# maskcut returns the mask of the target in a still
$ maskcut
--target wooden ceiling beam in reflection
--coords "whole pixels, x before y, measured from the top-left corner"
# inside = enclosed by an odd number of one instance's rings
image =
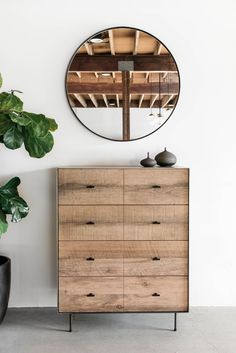
[[[111,55],[115,55],[114,41],[113,32],[114,31],[110,30],[108,32],[109,37],[109,41],[110,47]]]
[[[97,72],[100,71],[116,72],[120,71],[118,65],[120,61],[132,61],[134,65],[134,71],[148,71],[167,72],[165,71],[173,72],[177,72],[177,68],[173,59],[170,55],[157,55],[159,56],[151,55],[89,55],[84,55],[76,54],[73,60],[69,69],[70,72],[77,71]]]
[[[117,103],[115,106],[109,106],[107,98],[105,94],[105,100],[103,99],[97,99],[98,108],[108,108],[112,109],[121,108],[123,107],[123,102],[120,98],[119,101],[119,107]],[[142,108],[140,109],[146,108],[150,108],[150,102],[149,98],[148,100],[143,99],[140,107],[140,99],[132,99],[130,103],[130,108]],[[96,108],[90,99],[86,99],[85,101],[86,103],[86,107],[83,106],[79,101],[73,102],[73,107],[84,109],[87,108],[92,108],[96,109]],[[159,108],[159,100],[156,100],[153,104],[152,108],[155,109],[155,108]],[[175,105],[174,101],[168,101],[171,102],[173,106],[174,105]],[[164,108],[168,108],[168,104],[167,103]]]
[[[118,109],[120,105],[119,102],[119,96],[120,95],[116,94],[116,100]]]
[[[150,102],[150,107],[154,107],[153,106],[159,95],[159,94],[154,95],[156,96],[151,97]]]
[[[176,95],[169,95],[171,96],[167,96],[163,97],[162,101],[161,102],[161,107],[164,108],[168,105],[168,103],[174,99]]]
[[[123,90],[122,83],[107,83],[97,82],[93,83],[73,82],[67,82],[67,89],[68,93],[77,94],[122,94]],[[130,83],[130,94],[152,94],[173,95],[177,95],[179,92],[179,82],[171,82],[169,83],[165,82],[161,82],[160,87],[160,93],[159,90],[159,83],[140,83],[142,84],[134,83]]]
[[[157,42],[156,45],[156,47],[154,51],[154,55],[160,55],[161,53],[161,52],[163,45],[159,42]]]
[[[92,102],[96,108],[98,107],[98,103],[97,100],[93,94],[89,94],[89,97]]]
[[[107,98],[105,94],[102,94],[103,99],[106,106],[106,107],[110,106],[108,104],[108,102]]]
[[[131,99],[130,90],[130,72],[128,71],[123,71],[122,74],[122,95],[123,99],[122,112],[122,132],[123,140],[125,141],[129,141],[130,139],[130,97]]]
[[[94,55],[94,51],[92,46],[93,45],[87,42],[85,42],[85,47],[88,55]]]
[[[139,99],[138,107],[141,108],[144,97],[144,94],[142,94]]]
[[[140,35],[140,31],[138,30],[136,30],[135,33],[134,46],[133,55],[137,55],[138,51],[139,39]]]
[[[83,97],[79,94],[74,94],[74,96],[85,109],[87,106],[87,104],[85,98]]]
[[[163,73],[163,77],[162,75],[163,80],[167,78],[168,72]]]

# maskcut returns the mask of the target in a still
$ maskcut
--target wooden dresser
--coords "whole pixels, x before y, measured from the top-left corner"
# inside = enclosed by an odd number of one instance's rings
[[[83,312],[188,312],[188,234],[189,170],[185,168],[112,168],[58,168],[58,258],[58,312],[78,313]]]

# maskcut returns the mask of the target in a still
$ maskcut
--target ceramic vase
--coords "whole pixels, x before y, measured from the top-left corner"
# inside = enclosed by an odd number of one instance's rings
[[[147,154],[147,158],[144,159],[140,161],[140,164],[144,167],[154,167],[156,165],[156,161],[153,159],[149,157],[149,151]]]
[[[165,147],[164,151],[156,155],[155,159],[157,164],[158,165],[162,167],[170,167],[176,164],[177,159],[175,155],[172,153],[166,150],[166,148]]]

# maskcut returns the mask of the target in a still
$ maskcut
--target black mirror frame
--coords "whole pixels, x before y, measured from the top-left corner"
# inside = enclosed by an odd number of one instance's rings
[[[104,139],[116,142],[131,142],[139,140],[147,137],[153,134],[158,131],[161,127],[163,127],[170,118],[175,110],[178,103],[181,89],[181,81],[179,69],[175,59],[171,52],[163,42],[153,35],[146,31],[135,27],[123,26],[114,26],[116,27],[112,27],[106,28],[95,33],[82,42],[76,49],[73,54],[70,60],[66,70],[65,77],[65,92],[68,104],[73,114],[80,123],[88,130],[92,133]],[[179,92],[176,103],[172,111],[169,116],[164,122],[163,124],[159,126],[159,127],[148,134],[144,135],[144,136],[133,139],[128,140],[130,141],[113,139],[112,138],[106,137],[95,132],[85,125],[74,112],[69,101],[67,89],[67,74],[68,72],[75,55],[80,47],[82,46],[89,40],[93,37],[99,34],[109,30],[116,29],[120,29],[118,28],[134,29],[142,32],[153,37],[154,39],[158,41],[167,49],[171,56],[176,66],[179,80],[178,90]]]

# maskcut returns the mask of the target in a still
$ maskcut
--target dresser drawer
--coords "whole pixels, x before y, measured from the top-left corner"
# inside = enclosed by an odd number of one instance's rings
[[[59,312],[112,312],[123,311],[123,278],[109,277],[59,277]]]
[[[123,241],[61,241],[59,243],[59,275],[62,276],[123,276]]]
[[[184,277],[179,277],[124,277],[124,311],[188,311],[188,280]]]
[[[174,276],[187,276],[188,272],[188,262],[187,258],[162,258],[159,260],[152,260],[152,258],[131,258],[127,259],[124,259],[124,276],[165,276],[169,275]]]
[[[124,169],[124,203],[127,204],[188,204],[188,169],[161,168],[159,169]]]
[[[103,205],[99,206],[59,206],[59,240],[123,240],[123,206],[111,206],[113,205],[106,206]]]
[[[124,239],[127,240],[188,240],[188,205],[160,205],[156,206],[152,205],[138,206],[133,205],[131,206],[124,206]]]
[[[124,258],[150,258],[157,257],[161,259],[164,258],[187,258],[188,254],[188,241],[124,241]]]
[[[124,241],[124,276],[147,276],[170,275],[187,275],[188,271],[188,242],[184,241]]]
[[[123,204],[123,169],[59,169],[58,174],[59,200],[60,205],[66,204],[71,205],[112,204]]]

